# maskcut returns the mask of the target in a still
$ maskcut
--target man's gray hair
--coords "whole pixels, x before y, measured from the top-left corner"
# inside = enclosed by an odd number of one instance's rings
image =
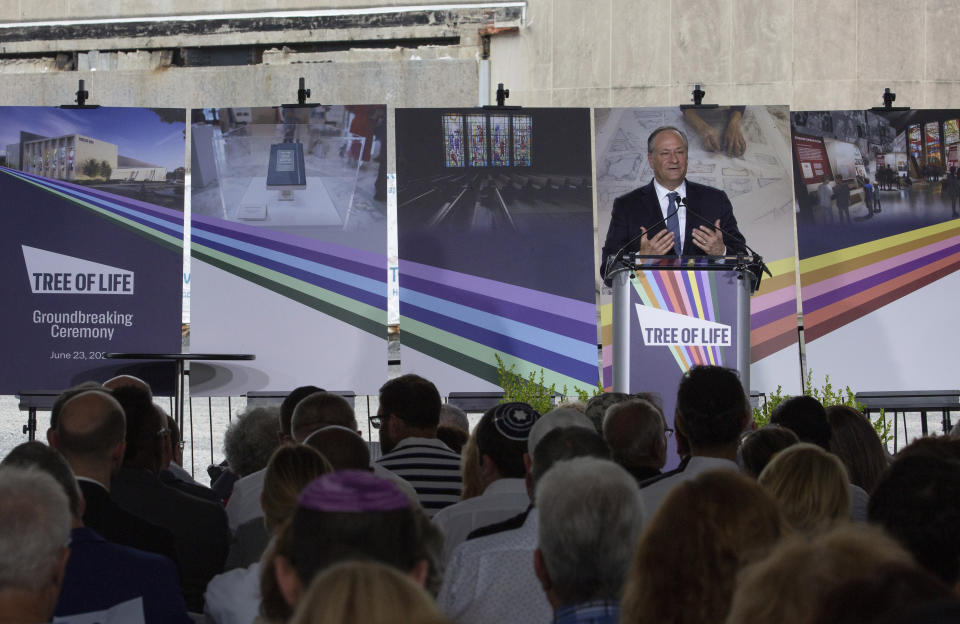
[[[590,457],[580,457],[558,463],[544,475],[536,489],[536,507],[539,511],[539,547],[554,590],[564,605],[606,599],[618,599],[644,519],[644,511],[640,492],[634,478],[622,468],[611,461]]]
[[[441,404],[439,423],[456,426],[470,434],[470,427],[467,414],[461,409],[448,403]]]
[[[272,454],[279,442],[278,433],[280,429],[280,411],[278,406],[261,406],[249,408],[239,415],[227,429],[224,440],[224,452],[231,470],[242,477],[262,469],[266,466]]]
[[[687,136],[685,132],[679,128],[674,126],[662,126],[655,129],[648,137],[648,154],[652,154],[654,150],[654,141],[656,136],[662,132],[667,131],[673,131],[679,134],[683,141],[685,148],[689,148],[689,144]]]
[[[0,557],[0,589],[17,588],[31,591],[38,590],[49,584],[59,562],[62,549],[68,546],[72,521],[67,496],[62,487],[49,475],[37,469],[3,465],[0,469]]]
[[[603,421],[603,436],[611,448],[614,461],[623,466],[638,466],[651,465],[663,455],[666,443],[665,436],[666,423],[662,411],[649,401],[635,398],[613,404],[608,408]]]

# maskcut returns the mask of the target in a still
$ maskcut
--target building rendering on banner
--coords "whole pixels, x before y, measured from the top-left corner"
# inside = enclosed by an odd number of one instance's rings
[[[24,132],[20,133],[20,143],[7,145],[6,149],[9,166],[40,176],[69,181],[100,179],[129,182],[165,182],[167,172],[165,167],[143,162],[118,154],[117,144],[91,138],[80,134],[70,134],[52,138]]]

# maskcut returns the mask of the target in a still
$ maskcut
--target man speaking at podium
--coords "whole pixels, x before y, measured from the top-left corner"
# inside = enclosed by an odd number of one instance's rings
[[[688,149],[688,141],[684,131],[672,126],[662,126],[653,131],[648,138],[648,160],[654,172],[654,178],[650,183],[616,199],[613,205],[610,223],[601,255],[601,277],[605,276],[614,256],[637,251],[643,255],[704,255],[721,256],[745,251],[745,240],[738,228],[731,202],[724,191],[686,180]]]

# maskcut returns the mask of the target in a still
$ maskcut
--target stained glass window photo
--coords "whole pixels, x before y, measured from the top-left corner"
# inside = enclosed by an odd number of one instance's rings
[[[486,117],[482,115],[467,115],[467,123],[469,142],[469,165],[475,167],[484,167],[488,165],[487,152],[487,144]]]
[[[509,148],[510,132],[510,118],[506,116],[491,116],[490,121],[491,149],[492,165],[496,167],[505,167],[510,165],[510,152]]]
[[[465,166],[462,123],[462,116],[455,114],[445,114],[442,118],[444,136],[445,158],[445,167],[460,167]]]
[[[531,166],[531,147],[532,117],[525,115],[522,115],[513,117],[513,142],[514,166]]]

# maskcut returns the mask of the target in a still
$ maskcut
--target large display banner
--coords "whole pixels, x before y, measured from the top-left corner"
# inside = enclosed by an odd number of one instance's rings
[[[715,109],[645,108],[623,109],[595,109],[597,194],[596,288],[600,292],[602,361],[605,386],[611,385],[612,345],[612,319],[610,291],[599,282],[600,252],[610,225],[613,202],[620,197],[653,183],[653,168],[648,157],[648,136],[661,125],[680,128],[689,139],[685,180],[722,190],[729,199],[739,229],[750,246],[762,255],[774,276],[764,276],[761,286],[751,299],[751,388],[769,393],[779,385],[791,393],[800,390],[794,238],[794,211],[789,140],[789,112],[786,106],[732,106]],[[676,379],[692,365],[713,363],[695,353],[690,360],[676,359]],[[645,296],[638,281],[632,281],[639,295]]]
[[[168,363],[153,364],[104,359],[111,352],[180,352],[181,340],[181,305],[185,131],[185,110],[176,109],[105,108],[77,110],[34,107],[5,107],[0,109],[0,262],[4,275],[4,302],[0,309],[0,333],[4,356],[0,362],[0,394],[65,388],[86,380],[103,381],[119,373],[131,373],[148,380],[159,395],[173,391],[173,367]]]
[[[522,376],[543,371],[545,384],[587,389],[597,384],[596,309],[593,276],[592,197],[589,116],[587,109],[401,109],[396,112],[398,231],[400,318],[403,369],[432,379],[442,391],[497,390],[496,356]]]
[[[257,356],[254,362],[192,364],[191,389],[194,394],[233,395],[253,390],[288,390],[308,383],[329,389],[374,394],[386,378],[387,243],[386,192],[386,109],[384,105],[209,109],[197,111],[192,124],[191,307],[191,348],[193,352],[248,353]]]
[[[818,382],[827,374],[834,384],[849,385],[855,390],[936,389],[955,386],[952,357],[960,342],[952,328],[960,259],[960,185],[956,165],[958,110],[883,111],[797,111],[791,114],[797,186],[799,266],[808,365]]]

